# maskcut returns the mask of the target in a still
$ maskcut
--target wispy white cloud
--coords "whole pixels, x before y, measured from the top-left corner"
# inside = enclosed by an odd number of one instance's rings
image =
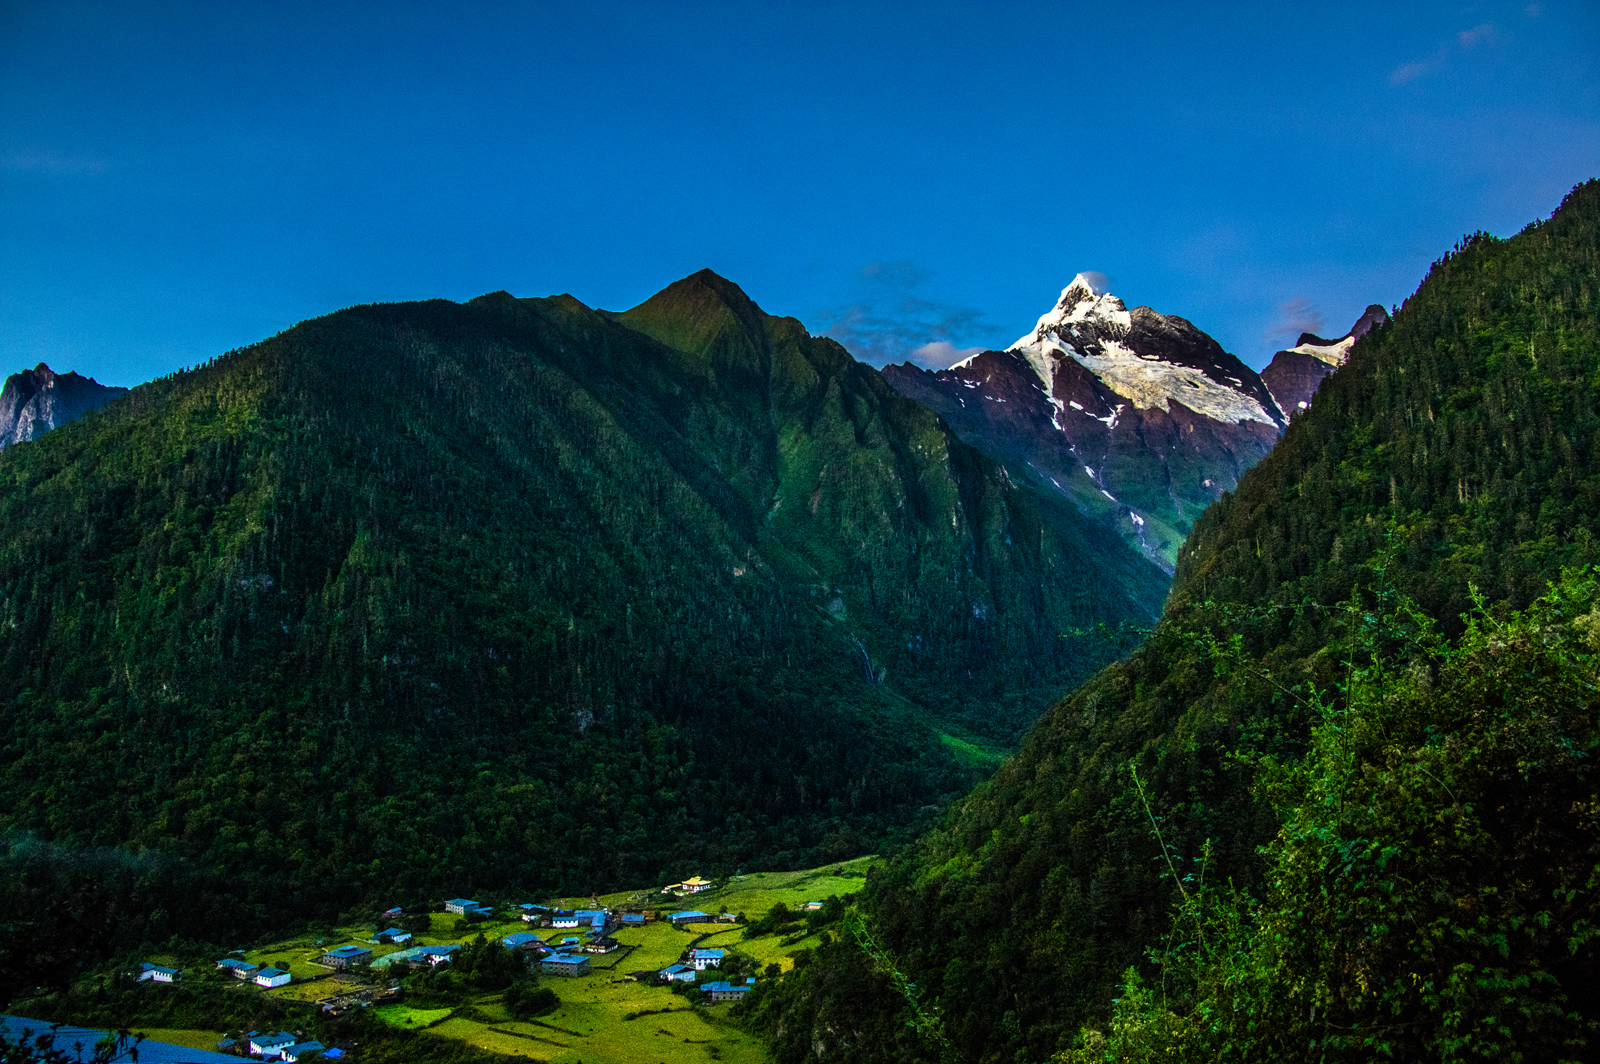
[[[982,352],[985,348],[979,346],[959,349],[947,341],[932,341],[910,352],[909,361],[926,369],[941,370]]]
[[[1495,42],[1499,35],[1492,23],[1483,23],[1458,32],[1452,42],[1442,43],[1431,57],[1402,64],[1392,71],[1389,78],[1392,85],[1403,85],[1445,68],[1454,54],[1471,51],[1481,44]],[[1538,17],[1538,4],[1529,7],[1530,17]]]
[[[872,263],[858,270],[853,283],[859,292],[851,302],[818,315],[824,334],[838,341],[858,359],[876,367],[908,360],[925,368],[943,368],[984,348],[957,346],[960,341],[988,332],[982,311],[920,296],[916,290],[933,275],[907,259]]]
[[[107,163],[100,159],[63,155],[49,150],[25,150],[10,152],[0,155],[0,170],[15,172],[69,175],[104,172]]]
[[[1402,85],[1430,73],[1439,64],[1434,61],[1417,61],[1404,64],[1394,69],[1390,76],[1391,84]]]

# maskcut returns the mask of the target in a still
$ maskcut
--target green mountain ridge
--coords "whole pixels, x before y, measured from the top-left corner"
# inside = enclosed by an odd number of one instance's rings
[[[497,889],[578,892],[695,873],[819,863],[889,844],[977,779],[973,757],[946,740],[1009,747],[1044,701],[1107,660],[1107,647],[1063,632],[1154,617],[1166,592],[1164,576],[1066,507],[1035,497],[834,343],[760,311],[735,285],[705,271],[623,314],[595,312],[569,296],[354,306],[152,384],[0,457],[0,892],[0,957],[13,980],[59,981],[82,959],[175,934],[208,939],[336,918],[354,907]]]
[[[1552,217],[1505,241],[1476,233],[1439,262],[1397,315],[1362,338],[1269,455],[1193,527],[1161,622],[1144,646],[1052,706],[1007,763],[869,883],[862,904],[876,953],[864,954],[848,933],[750,1005],[781,1061],[1589,1059],[1600,1036],[1600,962],[1590,930],[1600,916],[1600,829],[1588,812],[1600,799],[1592,627],[1596,586],[1581,575],[1541,600],[1563,571],[1600,562],[1600,181],[1578,186]]]

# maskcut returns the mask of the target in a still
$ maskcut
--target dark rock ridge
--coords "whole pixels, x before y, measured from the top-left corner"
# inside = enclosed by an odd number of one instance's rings
[[[987,351],[943,371],[932,372],[907,364],[885,367],[883,374],[898,390],[939,412],[962,439],[1002,462],[1012,471],[1071,498],[1081,509],[1113,523],[1122,536],[1170,573],[1190,524],[1272,448],[1286,420],[1261,378],[1190,321],[1140,306],[1129,312],[1120,300],[1080,274],[1030,333],[1004,351]]]
[[[1268,366],[1261,372],[1261,378],[1286,416],[1291,417],[1308,408],[1322,380],[1345,362],[1351,346],[1375,325],[1389,320],[1389,314],[1381,305],[1369,305],[1349,332],[1333,341],[1308,333],[1302,333],[1293,348],[1276,352]]]
[[[8,376],[0,393],[0,449],[11,444],[30,441],[51,430],[76,419],[127,392],[126,388],[105,386],[74,372],[56,374],[43,362],[36,367]]]

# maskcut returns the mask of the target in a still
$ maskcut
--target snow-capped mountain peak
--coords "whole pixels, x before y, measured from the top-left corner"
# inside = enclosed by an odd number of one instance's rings
[[[1073,324],[1092,323],[1103,331],[1126,330],[1131,326],[1131,318],[1123,301],[1105,289],[1098,277],[1079,273],[1062,292],[1057,304],[1048,312],[1039,318],[1034,330],[1011,345],[1010,350],[1020,350],[1031,344],[1044,341],[1051,336],[1062,338],[1063,331],[1071,333]]]
[[[1080,273],[1063,291],[1057,305],[1039,319],[1034,330],[1007,349],[1025,358],[1044,386],[1047,396],[1055,401],[1057,370],[1061,359],[1071,359],[1087,369],[1109,389],[1139,409],[1166,410],[1172,401],[1215,421],[1234,422],[1252,421],[1277,427],[1281,424],[1262,388],[1248,389],[1243,382],[1251,373],[1185,320],[1162,315],[1144,306],[1130,313],[1121,299],[1097,285],[1095,279]],[[1135,337],[1135,316],[1140,326]]]
[[[884,367],[893,386],[935,409],[966,440],[996,456],[1013,471],[1055,488],[1087,512],[1101,515],[1127,539],[1170,572],[1191,521],[1273,446],[1283,422],[1282,415],[1258,375],[1187,320],[1142,306],[1131,309],[1107,288],[1101,275],[1079,274],[1031,331],[1005,351],[986,351],[942,371],[930,372],[908,365]]]

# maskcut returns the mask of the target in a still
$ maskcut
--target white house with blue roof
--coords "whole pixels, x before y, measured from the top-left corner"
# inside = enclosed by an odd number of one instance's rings
[[[297,1044],[298,1040],[291,1033],[281,1031],[274,1033],[251,1032],[248,1037],[251,1054],[275,1060],[284,1049]]]
[[[217,969],[231,973],[235,978],[246,979],[258,971],[258,966],[249,963],[235,958],[225,958],[217,962]]]
[[[318,961],[324,965],[342,970],[372,959],[372,951],[357,945],[346,945],[326,952]]]
[[[540,960],[542,971],[547,974],[568,977],[578,977],[587,975],[590,971],[589,964],[590,958],[579,954],[561,953],[553,953],[545,956]]]
[[[754,978],[748,978],[742,983],[733,983],[726,981],[718,981],[702,984],[700,988],[703,993],[709,994],[713,1002],[734,1001],[742,1000],[745,995],[753,986],[755,982]]]
[[[696,977],[695,969],[688,965],[680,963],[675,963],[662,970],[658,973],[664,981],[679,981],[691,983],[695,981]]]
[[[692,949],[690,953],[689,963],[693,966],[696,971],[702,971],[709,967],[719,968],[724,958],[724,949]]]
[[[291,981],[292,977],[288,971],[280,970],[273,967],[263,967],[254,974],[253,981],[257,984],[269,988],[286,985]]]

